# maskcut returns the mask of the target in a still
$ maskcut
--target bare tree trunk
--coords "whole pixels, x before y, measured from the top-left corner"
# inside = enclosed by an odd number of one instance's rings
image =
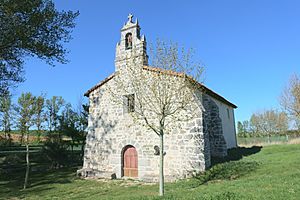
[[[11,146],[12,139],[11,138],[11,134],[9,132],[8,134],[9,146]]]
[[[74,147],[75,143],[74,145],[74,140],[72,137],[71,145],[72,143],[71,148],[71,154],[72,158],[71,158],[73,162],[74,158]]]
[[[41,133],[40,128],[38,125],[37,132],[37,136],[38,144],[40,141]]]
[[[81,148],[81,159],[83,162],[84,156],[84,151],[85,147],[84,149],[85,145],[85,143],[86,142],[82,141]]]
[[[26,171],[24,185],[24,189],[28,188],[27,187],[29,174],[30,165],[29,154],[29,135],[27,131],[26,144],[26,163],[27,163],[26,167]]]
[[[61,145],[62,140],[60,131],[58,131],[59,142]],[[55,128],[55,130],[56,130],[56,129]]]
[[[23,143],[24,133],[22,131],[20,140],[21,146]]]
[[[162,196],[164,195],[164,136],[162,132],[160,135],[160,164],[159,169],[160,167],[159,172],[159,195]]]

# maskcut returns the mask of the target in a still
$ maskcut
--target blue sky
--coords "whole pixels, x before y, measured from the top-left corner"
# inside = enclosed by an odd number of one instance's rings
[[[134,20],[137,16],[142,29],[141,33],[146,35],[148,44],[159,38],[163,40],[177,42],[183,46],[195,48],[197,53],[197,58],[205,64],[205,85],[237,105],[236,116],[236,121],[249,119],[253,112],[266,108],[280,108],[278,101],[281,91],[287,83],[290,76],[294,73],[300,74],[300,1],[284,0],[242,0],[178,1],[101,1],[91,0],[63,1],[55,0],[58,9],[69,10],[79,10],[81,14],[77,20],[77,25],[73,33],[73,40],[66,46],[70,52],[67,57],[70,61],[67,65],[57,64],[55,68],[35,59],[28,59],[25,68],[27,81],[20,85],[14,93],[17,97],[22,92],[30,91],[34,94],[47,93],[48,97],[58,95],[75,105],[84,92],[109,75],[114,72],[114,65],[115,47],[120,38],[120,30],[127,18],[128,13],[134,13]]]

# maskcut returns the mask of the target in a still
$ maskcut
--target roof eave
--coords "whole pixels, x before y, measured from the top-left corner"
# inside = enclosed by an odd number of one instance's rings
[[[85,91],[84,96],[89,97],[90,93],[97,89],[106,83],[110,80],[115,76],[115,73],[112,74],[108,77],[101,81],[93,87],[86,92]]]

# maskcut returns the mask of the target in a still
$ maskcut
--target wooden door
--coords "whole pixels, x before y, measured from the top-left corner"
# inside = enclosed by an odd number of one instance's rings
[[[133,147],[129,147],[125,150],[124,155],[124,159],[123,168],[124,176],[127,177],[138,177],[138,161],[137,152],[135,148]]]

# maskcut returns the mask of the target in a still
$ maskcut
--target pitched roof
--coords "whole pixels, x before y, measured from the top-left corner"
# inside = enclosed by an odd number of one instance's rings
[[[210,89],[204,85],[196,81],[196,83],[203,92],[216,99],[234,108],[236,108],[238,107],[234,104],[230,102],[220,95]],[[150,71],[163,73],[167,74],[181,77],[186,76],[186,74],[178,72],[175,72],[170,70],[166,70],[159,68],[147,66],[144,66],[143,69],[146,70]],[[193,77],[189,77],[193,82],[195,80],[191,78]]]
[[[101,81],[93,87],[88,90],[88,91],[84,93],[84,96],[89,97],[89,94],[93,91],[100,87],[110,80],[115,76],[115,73],[112,74],[106,78],[102,81]]]
[[[220,95],[210,89],[204,85],[196,81],[196,83],[202,91],[203,92],[216,99],[233,108],[237,108],[238,107],[234,104],[230,102]],[[147,66],[143,66],[143,69],[149,71],[167,74],[170,75],[182,77],[187,75],[186,74],[173,71],[169,70],[165,70],[160,68]],[[108,77],[87,91],[87,92],[83,95],[88,97],[90,93],[103,85],[110,80],[115,76],[115,72]],[[191,80],[193,80],[192,77]]]

